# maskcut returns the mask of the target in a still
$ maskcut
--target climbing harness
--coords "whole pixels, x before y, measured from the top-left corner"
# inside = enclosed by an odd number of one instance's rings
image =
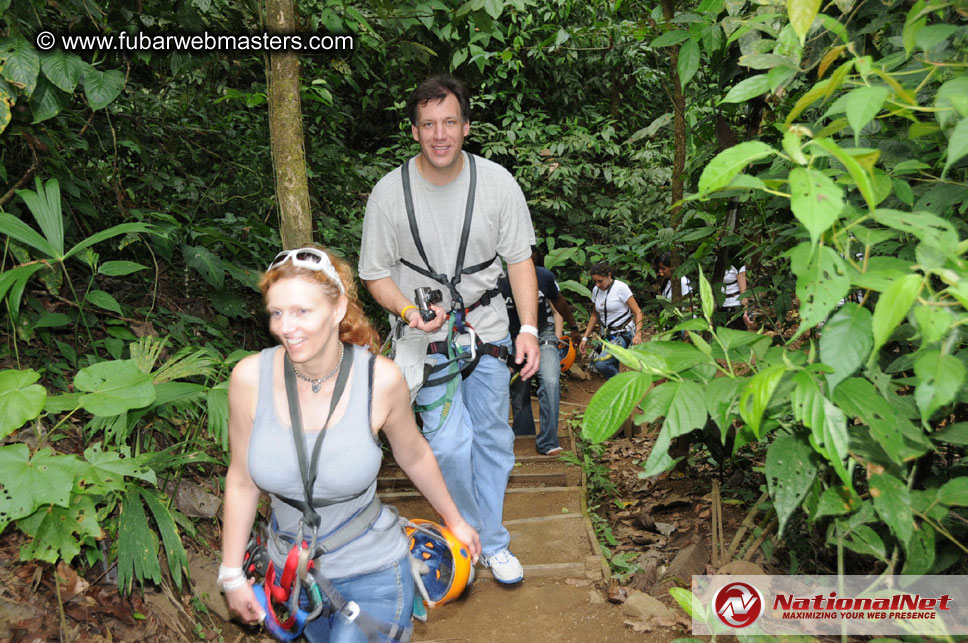
[[[446,383],[447,387],[443,396],[435,402],[415,407],[417,413],[443,407],[438,426],[442,426],[450,408],[450,404],[457,387],[456,377],[460,375],[465,378],[473,371],[482,355],[490,355],[507,362],[507,347],[482,342],[467,319],[468,314],[480,306],[487,306],[500,292],[498,288],[493,288],[485,292],[478,301],[466,307],[457,287],[463,276],[484,270],[498,260],[497,254],[485,261],[465,268],[464,263],[472,223],[477,181],[476,162],[473,154],[468,154],[469,184],[463,223],[453,277],[435,271],[431,266],[420,238],[413,199],[408,160],[401,168],[404,197],[409,226],[415,247],[424,265],[419,265],[401,257],[401,263],[413,270],[445,286],[452,298],[446,329],[446,338],[442,341],[430,342],[427,348],[427,355],[443,355],[445,359],[433,365],[425,364],[422,386],[431,387]],[[457,343],[458,336],[467,334],[471,340],[465,345]],[[425,433],[437,430],[424,427]],[[403,327],[398,325],[397,330],[402,331]]]
[[[304,513],[295,535],[279,532],[274,520],[269,524],[267,533],[263,536],[255,535],[249,541],[243,565],[247,575],[262,575],[263,582],[254,586],[255,594],[266,614],[265,625],[274,637],[282,641],[293,641],[301,635],[308,622],[320,617],[340,613],[358,626],[369,641],[377,641],[384,637],[403,643],[408,643],[412,634],[412,627],[379,621],[361,610],[357,602],[347,600],[327,578],[321,574],[315,563],[321,555],[338,549],[366,533],[373,525],[384,508],[377,497],[348,520],[320,538],[321,519],[315,508],[352,500],[361,496],[366,490],[352,496],[335,499],[319,499],[313,497],[321,446],[336,407],[346,386],[354,351],[345,350],[341,360],[327,417],[313,445],[312,453],[307,464],[295,373],[287,353],[284,357],[284,376],[293,434],[305,499],[276,497]],[[266,545],[272,540],[280,551],[289,550],[280,575],[269,556]],[[369,362],[369,403],[372,404],[373,372],[375,358],[371,356]],[[302,609],[299,599],[304,589],[310,609]]]

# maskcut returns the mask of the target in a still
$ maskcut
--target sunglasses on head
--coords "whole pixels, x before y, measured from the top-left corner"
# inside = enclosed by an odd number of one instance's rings
[[[279,252],[268,267],[266,271],[279,267],[288,260],[296,267],[323,272],[331,281],[335,283],[340,293],[345,295],[345,289],[331,261],[326,253],[314,248],[300,248]]]

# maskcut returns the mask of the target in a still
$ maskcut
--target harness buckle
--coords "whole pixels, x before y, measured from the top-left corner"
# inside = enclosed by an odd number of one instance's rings
[[[354,601],[348,601],[345,606],[343,610],[343,614],[347,617],[350,622],[354,622],[359,615],[361,611],[360,606]]]

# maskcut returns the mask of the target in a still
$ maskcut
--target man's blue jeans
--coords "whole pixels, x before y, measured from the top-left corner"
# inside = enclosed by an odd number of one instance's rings
[[[592,360],[591,366],[608,380],[619,373],[619,361],[614,357],[604,348],[598,358]],[[623,347],[627,347],[631,344],[632,334],[627,331],[606,337],[609,342]]]
[[[486,354],[481,357],[474,371],[465,379],[458,378],[458,387],[450,404],[421,413],[424,433],[436,457],[448,489],[462,515],[479,533],[484,555],[491,555],[508,546],[510,536],[503,524],[503,502],[509,476],[514,464],[514,435],[508,423],[509,399],[509,371],[505,362]],[[447,383],[419,390],[416,400],[418,406],[432,404],[445,396]],[[497,345],[511,347],[510,336],[505,336]],[[447,361],[444,355],[432,355],[435,362]],[[445,407],[449,411],[442,425],[439,420]]]
[[[542,333],[539,339],[540,347],[540,363],[537,375],[539,384],[538,390],[540,427],[536,442],[536,450],[540,453],[547,453],[551,450],[559,447],[558,436],[558,429],[560,406],[560,359],[557,347],[557,339],[552,328]],[[531,382],[517,378],[511,388],[511,403],[513,418],[513,430],[515,435],[530,436],[535,435],[535,426],[530,401]]]
[[[386,567],[364,574],[331,581],[343,597],[358,603],[362,611],[378,621],[397,624],[404,629],[411,625],[414,596],[415,591],[408,552],[403,558]],[[304,631],[305,638],[312,643],[367,643],[368,638],[359,626],[340,613],[334,613],[328,618],[318,618],[308,622]],[[310,608],[304,589],[300,603],[303,609]],[[388,640],[385,636],[381,636],[380,641]]]

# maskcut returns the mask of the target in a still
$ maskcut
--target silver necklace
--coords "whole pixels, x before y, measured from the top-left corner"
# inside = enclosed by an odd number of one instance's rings
[[[313,393],[317,393],[320,391],[322,383],[323,383],[337,373],[341,364],[344,352],[344,347],[342,341],[339,344],[339,357],[336,364],[332,370],[320,378],[311,378],[303,374],[293,365],[293,369],[297,377],[310,383]]]

